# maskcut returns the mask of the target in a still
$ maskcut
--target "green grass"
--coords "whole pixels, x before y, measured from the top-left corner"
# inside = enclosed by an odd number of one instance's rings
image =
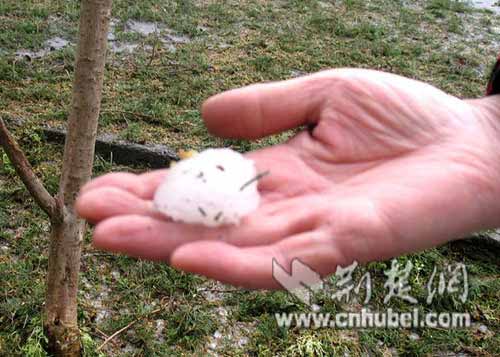
[[[462,1],[438,0],[406,2],[384,0],[366,1],[224,1],[220,2],[151,0],[138,2],[114,1],[113,15],[116,19],[116,35],[119,40],[137,42],[142,46],[132,55],[109,54],[106,70],[99,130],[134,142],[161,143],[176,149],[201,149],[212,146],[227,146],[246,151],[286,140],[290,132],[253,142],[217,139],[209,135],[200,117],[199,107],[206,97],[224,90],[257,82],[287,79],[298,73],[307,73],[333,67],[358,67],[379,69],[426,81],[458,97],[476,97],[483,94],[488,70],[499,46],[498,36],[499,18],[487,12],[474,10]],[[422,329],[410,330],[320,330],[279,329],[274,318],[275,312],[308,310],[291,296],[282,292],[249,292],[220,286],[201,278],[179,272],[163,264],[139,261],[96,251],[91,245],[89,232],[84,245],[79,302],[79,316],[86,356],[98,356],[97,348],[107,336],[133,322],[132,326],[105,346],[100,355],[121,356],[207,355],[215,330],[229,337],[218,341],[218,354],[226,356],[333,356],[348,352],[352,355],[370,354],[380,356],[396,351],[401,355],[422,356],[443,352],[500,355],[500,297],[498,253],[476,243],[460,242],[399,259],[401,263],[411,260],[414,266],[410,283],[420,311],[469,311],[476,324],[484,324],[489,332],[481,333],[475,328],[460,330]],[[47,39],[57,35],[76,43],[79,1],[19,1],[7,0],[0,3],[0,113],[7,117],[24,119],[24,125],[13,130],[37,172],[52,193],[57,191],[62,147],[46,143],[41,134],[41,125],[64,125],[70,101],[75,48],[71,46],[40,59],[17,59],[14,52],[21,49],[40,50]],[[40,326],[44,294],[44,279],[47,266],[48,223],[15,175],[4,154],[0,168],[0,247],[8,247],[0,251],[0,356],[43,356],[44,341]],[[462,305],[455,296],[437,296],[431,307],[425,304],[425,283],[435,265],[441,267],[454,262],[464,262],[469,270],[471,287],[468,301]],[[175,53],[161,47],[157,35],[144,36],[127,32],[126,24],[129,19],[159,22],[177,33],[190,37],[191,43],[177,44]],[[371,274],[375,288],[370,306],[383,309],[385,271],[391,262],[377,262],[362,268]],[[360,307],[336,302],[325,293],[316,297],[328,313],[350,310]],[[95,165],[95,175],[117,169],[142,170],[116,166],[106,158],[97,158]],[[395,309],[409,309],[413,306],[395,299],[389,306]],[[211,289],[219,290],[215,299],[208,294]],[[245,336],[248,343],[236,343]],[[409,338],[415,332],[420,339]],[[221,309],[228,314],[221,318]]]

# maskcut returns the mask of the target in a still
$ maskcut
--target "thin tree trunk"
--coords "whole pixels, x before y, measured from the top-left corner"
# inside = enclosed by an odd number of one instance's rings
[[[80,31],[76,61],[72,103],[65,146],[61,181],[57,200],[62,212],[62,222],[52,222],[52,232],[49,253],[49,264],[44,324],[49,343],[49,348],[56,356],[80,356],[80,338],[77,320],[77,305],[78,277],[80,265],[81,245],[86,224],[77,217],[74,207],[75,200],[81,188],[91,177],[97,128],[106,55],[107,36],[111,10],[112,0],[82,0],[81,4]]]

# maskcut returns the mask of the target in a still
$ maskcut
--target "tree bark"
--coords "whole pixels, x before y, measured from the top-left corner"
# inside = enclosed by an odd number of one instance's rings
[[[80,267],[81,247],[85,226],[84,221],[78,218],[74,209],[75,200],[81,188],[91,177],[98,120],[100,108],[103,77],[106,56],[107,36],[111,11],[112,0],[82,0],[81,4],[80,27],[73,88],[72,105],[68,121],[68,133],[66,139],[59,192],[56,198],[62,213],[62,222],[53,222],[49,254],[49,261],[44,326],[49,342],[49,350],[57,356],[80,356],[80,338],[77,320],[77,306],[78,276]]]

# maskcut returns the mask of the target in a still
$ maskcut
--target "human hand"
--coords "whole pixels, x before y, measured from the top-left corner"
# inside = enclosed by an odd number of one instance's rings
[[[394,75],[370,70],[340,69],[282,82],[255,85],[230,91],[211,98],[203,105],[203,116],[209,131],[223,137],[255,139],[307,124],[315,128],[303,131],[285,143],[245,154],[255,161],[258,171],[270,170],[271,174],[259,181],[262,202],[258,210],[243,219],[239,226],[207,228],[168,221],[155,212],[151,198],[169,170],[156,171],[140,175],[114,173],[97,178],[85,186],[77,202],[77,209],[81,216],[97,224],[94,233],[94,246],[142,258],[167,261],[174,267],[232,284],[252,288],[278,288],[271,274],[273,257],[288,270],[292,259],[297,258],[324,276],[335,271],[337,265],[347,266],[354,260],[361,262],[383,259],[435,246],[473,231],[497,225],[500,208],[499,158],[496,152],[500,129],[496,123],[491,98],[464,102],[429,85]]]

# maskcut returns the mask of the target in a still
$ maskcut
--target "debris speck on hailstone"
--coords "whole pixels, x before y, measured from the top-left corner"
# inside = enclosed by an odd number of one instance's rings
[[[154,202],[156,209],[173,220],[193,224],[200,224],[212,227],[230,224],[238,224],[241,218],[255,210],[259,206],[260,197],[257,187],[257,182],[264,174],[258,174],[253,161],[230,149],[208,149],[187,159],[182,160],[170,169],[164,181],[155,192]]]

